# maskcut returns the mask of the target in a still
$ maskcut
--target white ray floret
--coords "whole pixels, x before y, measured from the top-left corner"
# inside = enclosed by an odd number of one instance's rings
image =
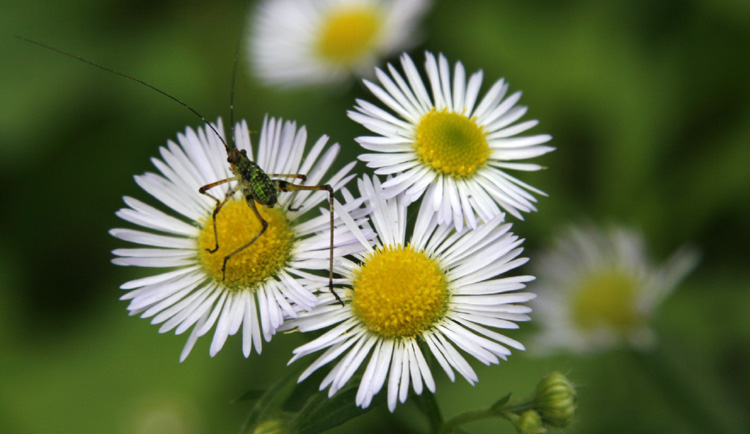
[[[508,171],[539,171],[543,166],[522,161],[548,153],[553,147],[545,145],[552,137],[547,134],[519,136],[538,124],[536,120],[517,122],[527,113],[527,107],[517,105],[521,95],[520,91],[508,95],[509,85],[502,79],[495,82],[483,97],[479,95],[483,77],[481,70],[468,77],[461,62],[456,63],[452,73],[447,59],[441,53],[437,58],[427,51],[425,65],[428,80],[424,81],[408,53],[401,56],[402,74],[390,63],[386,70],[376,69],[377,83],[365,80],[367,87],[385,108],[360,99],[349,117],[376,134],[357,138],[360,145],[369,152],[358,157],[379,175],[393,175],[384,185],[386,198],[404,193],[407,203],[424,196],[438,216],[438,223],[453,223],[458,230],[465,224],[475,228],[478,221],[489,221],[504,210],[521,219],[522,213],[534,211],[536,199],[532,193],[546,195],[541,191],[508,174]],[[468,132],[476,133],[476,150],[466,139],[450,138],[450,129],[459,124]],[[453,114],[448,120],[427,123],[436,113]],[[464,164],[461,159],[475,154],[475,159]],[[445,164],[457,158],[450,169]],[[437,144],[436,137],[443,141]]]
[[[541,297],[535,302],[542,331],[534,347],[540,354],[562,350],[583,353],[625,345],[638,349],[648,347],[655,342],[655,336],[648,323],[655,310],[664,299],[695,266],[699,256],[694,249],[686,247],[679,250],[661,267],[649,260],[642,236],[636,232],[620,227],[612,227],[607,230],[589,226],[585,227],[571,227],[558,238],[553,248],[540,257],[536,270],[539,279],[535,288]]]
[[[124,283],[121,288],[128,292],[120,298],[130,301],[129,314],[150,318],[154,324],[161,324],[160,333],[174,330],[179,335],[193,328],[179,360],[185,360],[199,337],[215,329],[210,348],[211,357],[220,350],[229,336],[242,331],[242,349],[246,358],[252,351],[261,352],[263,340],[269,341],[286,318],[295,317],[300,310],[310,310],[316,302],[315,290],[327,290],[327,280],[309,273],[319,270],[327,272],[330,243],[328,209],[316,217],[317,210],[328,197],[325,191],[303,191],[280,194],[276,207],[281,209],[293,232],[293,241],[289,258],[276,274],[251,287],[228,286],[222,279],[210,274],[199,258],[202,251],[197,241],[204,225],[210,221],[216,202],[197,190],[204,185],[233,176],[229,169],[223,143],[215,131],[224,133],[220,119],[213,128],[188,129],[160,150],[161,158],[151,159],[159,173],[147,173],[135,177],[138,184],[171,212],[165,212],[134,198],[123,197],[127,206],[115,214],[140,228],[117,228],[109,231],[114,237],[143,247],[115,249],[113,263],[124,266],[166,268],[152,275]],[[359,250],[361,244],[339,217],[344,213],[353,226],[360,224],[367,211],[343,187],[351,178],[352,162],[331,176],[327,174],[339,150],[339,144],[328,145],[328,138],[324,135],[305,153],[307,136],[305,127],[298,128],[294,122],[265,118],[256,149],[251,146],[248,125],[243,121],[237,124],[233,132],[237,148],[243,150],[268,173],[307,174],[306,185],[330,184],[335,192],[342,189],[347,200],[344,205],[337,204],[335,226],[335,256]],[[209,190],[220,201],[236,182],[230,182]],[[233,200],[246,200],[238,194]]]
[[[479,379],[465,357],[465,353],[485,364],[497,364],[511,353],[509,348],[524,350],[523,344],[495,331],[518,328],[517,322],[526,321],[531,310],[525,303],[534,298],[534,294],[521,291],[533,276],[504,276],[507,272],[525,263],[527,259],[520,257],[522,240],[510,232],[510,224],[504,223],[502,214],[478,226],[477,231],[455,231],[452,225],[438,224],[436,215],[423,203],[413,227],[413,235],[407,245],[407,218],[403,195],[383,200],[381,182],[376,177],[360,179],[360,192],[372,205],[371,221],[378,238],[375,244],[354,255],[355,260],[342,259],[336,270],[343,278],[343,284],[353,287],[343,297],[346,306],[341,308],[329,294],[320,293],[317,307],[284,324],[283,329],[296,329],[304,332],[326,330],[320,337],[295,349],[290,363],[310,354],[322,352],[300,376],[300,382],[317,370],[331,364],[331,369],[320,385],[331,396],[347,384],[356,372],[363,370],[355,402],[360,407],[366,408],[385,385],[389,410],[394,411],[398,402],[404,403],[410,390],[419,395],[426,389],[435,393],[435,380],[422,350],[426,348],[453,382],[456,372],[472,385]],[[365,297],[364,268],[376,266],[377,258],[384,258],[392,252],[407,253],[434,266],[435,273],[420,274],[419,265],[380,271],[381,282],[375,281],[376,296],[388,287],[399,286],[392,295],[403,298],[392,306],[375,305],[375,316],[383,320],[364,319],[372,312],[364,313],[362,306],[369,302],[358,297]],[[438,308],[431,312],[415,301],[421,299],[425,286],[419,283],[437,276],[444,290],[437,299],[427,296],[425,305],[438,300]],[[426,312],[433,316],[414,329],[409,320]],[[391,327],[391,321],[401,321],[407,328]]]
[[[296,87],[314,85],[334,85],[355,76],[370,75],[373,66],[383,58],[419,43],[417,29],[419,22],[431,4],[430,0],[264,0],[253,10],[251,15],[250,55],[255,74],[266,83],[286,87]]]

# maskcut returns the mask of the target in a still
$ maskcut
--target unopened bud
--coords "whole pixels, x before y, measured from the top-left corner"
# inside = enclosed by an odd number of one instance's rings
[[[554,372],[541,380],[537,386],[535,399],[534,400],[535,407],[545,424],[553,427],[562,428],[569,426],[573,422],[576,406],[576,395],[575,388],[564,375],[558,372]]]
[[[527,410],[522,413],[513,422],[518,433],[519,434],[542,434],[547,432],[547,430],[544,426],[542,418],[538,412],[534,410]]]

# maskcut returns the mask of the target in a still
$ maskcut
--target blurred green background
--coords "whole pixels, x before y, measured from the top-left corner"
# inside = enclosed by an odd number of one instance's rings
[[[437,397],[445,416],[487,405],[508,392],[524,398],[547,371],[561,370],[579,385],[580,401],[577,424],[566,432],[707,432],[684,413],[690,405],[702,406],[714,419],[713,432],[743,432],[750,424],[750,279],[749,262],[750,180],[750,3],[745,0],[521,2],[466,1],[437,3],[425,21],[425,43],[411,51],[420,64],[423,49],[444,52],[451,61],[462,60],[469,71],[485,70],[485,85],[504,76],[530,108],[527,118],[542,121],[532,132],[552,134],[557,151],[538,160],[550,170],[519,176],[550,194],[515,232],[526,238],[527,255],[533,257],[567,222],[620,222],[644,231],[655,258],[662,259],[686,241],[699,246],[704,260],[661,308],[654,324],[662,344],[657,350],[668,371],[685,378],[676,397],[626,352],[615,351],[589,357],[567,356],[539,359],[518,352],[499,368],[476,365],[481,382],[474,388],[461,379],[453,384],[439,371]],[[249,406],[232,402],[247,389],[262,387],[281,375],[291,349],[302,342],[300,336],[279,336],[262,353],[244,360],[235,336],[213,360],[208,355],[209,338],[202,338],[184,364],[177,361],[186,336],[162,335],[146,320],[128,317],[119,284],[149,272],[110,265],[111,250],[122,245],[106,231],[127,225],[114,216],[125,194],[148,200],[131,176],[154,169],[148,160],[179,131],[201,124],[191,113],[146,88],[13,38],[14,33],[44,42],[140,78],[180,98],[211,119],[227,117],[232,59],[248,5],[238,1],[8,1],[0,4],[0,222],[0,433],[208,433],[237,431]],[[371,97],[358,82],[336,90],[277,91],[263,88],[245,72],[249,59],[242,53],[235,112],[257,130],[265,112],[307,124],[311,139],[326,133],[343,145],[342,165],[360,152],[353,139],[365,130],[344,117],[356,97]],[[385,429],[425,431],[425,423],[409,403],[392,415],[380,407],[338,431],[380,432]],[[514,432],[510,424],[497,420],[467,425],[469,432]],[[527,342],[534,323],[508,335]]]

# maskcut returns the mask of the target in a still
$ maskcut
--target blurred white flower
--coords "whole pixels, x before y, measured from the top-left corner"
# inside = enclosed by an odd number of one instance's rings
[[[411,240],[406,243],[407,211],[399,197],[388,200],[382,198],[379,180],[364,178],[360,183],[360,190],[373,207],[371,218],[378,239],[373,249],[363,236],[359,237],[368,250],[355,254],[357,261],[342,259],[337,270],[350,290],[341,296],[346,306],[339,305],[330,294],[322,292],[315,308],[286,323],[283,328],[296,328],[303,332],[327,329],[320,337],[296,349],[290,363],[306,355],[323,352],[301,375],[300,382],[317,370],[338,359],[320,386],[332,396],[348,382],[360,366],[365,366],[356,397],[356,405],[366,408],[386,383],[388,408],[393,412],[398,402],[405,402],[411,385],[416,394],[421,394],[424,387],[434,393],[435,382],[423,352],[427,350],[453,382],[456,371],[473,385],[479,379],[459,349],[487,365],[498,363],[512,353],[509,348],[524,350],[522,344],[496,331],[518,328],[517,322],[529,320],[527,303],[535,294],[521,291],[532,276],[507,276],[508,272],[524,264],[528,259],[520,257],[522,240],[510,232],[510,227],[500,215],[473,230],[455,231],[452,225],[439,225],[433,212],[423,205],[417,216]]]
[[[522,92],[516,92],[506,97],[509,86],[504,80],[497,80],[480,102],[478,98],[483,76],[481,71],[472,74],[467,83],[465,70],[461,62],[456,63],[452,79],[449,62],[442,54],[437,59],[428,51],[425,66],[429,82],[426,86],[411,58],[406,53],[400,58],[406,79],[393,66],[388,65],[389,74],[377,68],[376,75],[382,87],[365,80],[365,84],[392,113],[363,100],[357,100],[356,111],[349,111],[349,117],[378,135],[358,137],[357,141],[370,152],[358,157],[378,174],[395,176],[384,183],[386,198],[404,193],[407,203],[417,200],[424,194],[432,210],[438,213],[438,223],[453,223],[458,230],[466,223],[474,229],[477,225],[477,214],[480,221],[488,221],[502,213],[501,208],[521,219],[521,212],[533,212],[536,199],[528,192],[544,193],[507,174],[507,170],[534,171],[541,169],[540,165],[520,162],[553,151],[553,147],[542,145],[552,139],[548,134],[517,136],[539,124],[535,119],[516,123],[527,111],[526,106],[516,106]]]
[[[284,87],[294,87],[314,85],[333,85],[346,80],[352,76],[370,75],[374,65],[383,58],[416,44],[415,33],[417,25],[431,3],[427,0],[263,0],[251,13],[250,60],[257,76],[267,83]]]
[[[616,346],[629,345],[636,348],[644,348],[654,343],[655,337],[648,323],[658,305],[694,267],[698,259],[697,251],[689,248],[679,249],[663,266],[655,266],[649,261],[642,237],[633,231],[618,227],[606,231],[593,227],[571,227],[557,240],[554,248],[535,261],[535,273],[538,279],[534,287],[539,296],[534,303],[536,314],[535,321],[543,328],[533,350],[544,353],[559,350],[582,352],[600,350]]]
[[[232,257],[223,269],[224,258],[231,252],[241,249],[261,231],[261,223],[239,192],[217,214],[218,243],[211,216],[217,202],[197,191],[204,185],[231,177],[224,146],[215,132],[223,130],[220,119],[214,128],[186,129],[185,134],[178,135],[179,144],[169,141],[167,147],[160,148],[161,159],[151,160],[161,174],[147,173],[135,177],[137,183],[173,213],[166,213],[134,198],[124,197],[127,207],[118,211],[116,215],[142,229],[113,229],[109,232],[119,239],[146,247],[115,249],[113,262],[117,265],[168,269],[150,276],[127,282],[120,287],[128,292],[120,298],[129,301],[129,314],[152,318],[152,324],[163,323],[159,331],[163,333],[174,329],[178,335],[193,327],[180,359],[185,360],[198,338],[216,326],[210,349],[211,357],[220,350],[228,337],[243,329],[242,351],[247,358],[253,348],[260,354],[263,340],[269,341],[286,317],[295,317],[298,311],[311,309],[316,301],[313,291],[327,290],[327,279],[314,279],[307,270],[327,271],[330,245],[330,222],[328,210],[313,218],[300,218],[310,210],[314,213],[328,196],[325,191],[302,191],[282,194],[276,207],[257,206],[258,211],[268,223],[268,229],[252,245]],[[328,183],[337,191],[351,179],[352,162],[330,178],[325,176],[339,151],[339,144],[327,145],[328,137],[322,136],[309,151],[305,152],[307,135],[304,127],[297,129],[296,124],[270,118],[263,123],[255,161],[270,174],[307,174],[307,185]],[[347,200],[347,204],[337,210],[335,255],[342,255],[362,248],[338,217],[350,210],[355,219],[363,213],[357,200]],[[235,126],[236,146],[254,159],[247,125],[244,121]],[[217,199],[222,200],[236,182],[228,182],[208,190]]]

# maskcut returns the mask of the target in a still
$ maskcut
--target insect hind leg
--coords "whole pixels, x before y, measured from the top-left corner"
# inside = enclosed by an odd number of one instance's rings
[[[299,191],[327,191],[329,196],[330,236],[329,265],[329,291],[342,306],[346,305],[344,303],[337,293],[333,290],[333,257],[334,235],[333,229],[334,225],[334,219],[333,215],[334,205],[334,193],[332,187],[328,185],[309,186],[293,184],[282,180],[275,180],[278,190],[284,192],[293,192],[294,195]],[[283,175],[274,175],[277,176],[285,176]],[[293,175],[285,175],[288,176],[295,176]]]
[[[298,191],[303,189],[292,188],[285,186],[288,185],[302,186],[307,179],[307,176],[303,174],[266,174],[272,178],[283,177],[300,179],[302,184],[289,184],[288,182],[280,180],[274,180],[277,186],[277,190],[282,191],[292,191],[292,196],[289,202],[290,204],[294,203]],[[296,212],[300,210],[301,206],[295,207],[290,206],[287,208],[289,211]]]

